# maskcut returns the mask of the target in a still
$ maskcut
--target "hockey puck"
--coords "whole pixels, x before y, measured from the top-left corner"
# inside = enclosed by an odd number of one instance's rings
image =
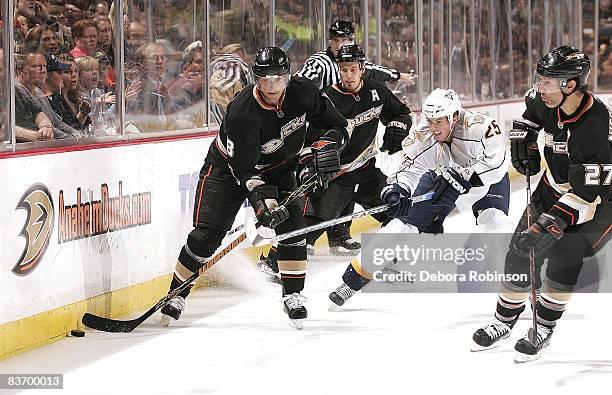
[[[71,330],[70,334],[75,337],[83,337],[85,336],[85,332],[81,330],[75,329],[76,330]]]

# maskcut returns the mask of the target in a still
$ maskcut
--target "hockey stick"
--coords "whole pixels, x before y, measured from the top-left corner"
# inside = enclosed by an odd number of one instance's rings
[[[231,242],[213,256],[196,272],[175,289],[171,291],[163,297],[153,306],[143,314],[135,319],[122,321],[99,316],[89,313],[85,313],[82,318],[82,323],[89,328],[107,332],[131,332],[146,320],[158,310],[162,308],[167,302],[179,294],[193,283],[197,278],[240,244],[247,239],[247,233],[245,230]],[[281,205],[286,205],[309,191],[316,183],[316,176],[313,176],[308,182],[300,186],[290,194],[281,203]],[[242,227],[247,226],[244,223]],[[233,232],[237,231],[234,228]]]
[[[340,171],[334,175],[334,179],[346,173],[354,170],[366,164],[371,159],[380,153],[377,149],[372,149],[365,155],[348,164],[343,165]],[[286,199],[292,201],[296,197],[305,193],[316,184],[316,175],[313,175],[303,184],[291,193]],[[229,231],[226,235],[227,236],[234,234],[251,224],[247,222],[240,225]]]
[[[537,343],[537,310],[536,312],[537,305],[536,282],[536,275],[535,254],[534,247],[529,247],[529,262],[531,293],[532,317],[532,327],[529,338],[534,347]],[[526,182],[527,204],[527,225],[528,229],[532,225],[531,210],[531,181],[530,183],[531,172],[528,163],[525,163],[526,167]]]
[[[258,235],[252,244],[256,246],[261,246],[274,243],[294,237],[303,235],[318,230],[349,221],[353,219],[386,211],[394,205],[391,204],[385,204],[365,210],[346,215],[338,218],[326,221],[300,229],[282,234],[271,238],[265,238]],[[434,194],[432,191],[427,193],[410,198],[414,204],[426,200],[431,200]]]

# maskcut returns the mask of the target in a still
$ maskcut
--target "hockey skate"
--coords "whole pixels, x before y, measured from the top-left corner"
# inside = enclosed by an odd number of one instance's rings
[[[282,284],[279,273],[278,265],[276,261],[264,256],[265,255],[261,254],[260,259],[257,265],[259,270],[263,273],[267,281],[272,282],[278,284]]]
[[[329,308],[329,311],[339,311],[340,307],[343,306],[346,301],[350,298],[357,292],[344,283],[342,283],[338,288],[329,294],[329,298],[332,302]]]
[[[303,329],[303,322],[306,317],[307,319],[307,311],[304,305],[306,298],[299,293],[291,293],[293,294],[284,295],[282,299],[283,303],[284,309],[288,316],[290,326],[296,329],[301,330]]]
[[[347,256],[353,256],[358,254],[361,248],[361,243],[349,237],[342,240],[337,241],[329,240],[329,250],[332,255]]]
[[[185,307],[185,299],[181,296],[176,296],[166,303],[166,305],[161,309],[162,316],[161,314],[160,324],[163,326],[168,326],[172,320],[176,321],[180,318],[181,314]]]
[[[506,341],[510,336],[512,328],[516,322],[516,320],[510,323],[506,323],[496,320],[496,321],[479,329],[474,333],[472,338],[474,342],[470,351],[475,352],[493,349],[498,347]]]
[[[553,332],[553,328],[547,327],[542,325],[538,325],[537,330],[537,337],[535,341],[535,344],[531,342],[533,329],[531,327],[526,335],[516,343],[515,348],[517,352],[514,362],[518,363],[522,363],[534,361],[541,357],[541,353],[549,344]]]

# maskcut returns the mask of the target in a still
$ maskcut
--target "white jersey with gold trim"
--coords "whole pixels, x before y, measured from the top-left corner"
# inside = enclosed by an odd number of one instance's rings
[[[461,109],[458,121],[453,130],[453,137],[450,143],[436,141],[424,118],[403,142],[404,159],[399,171],[391,181],[405,184],[410,190],[414,191],[422,175],[429,170],[439,171],[451,167],[460,171],[466,180],[476,173],[484,186],[472,188],[468,194],[460,197],[456,206],[462,211],[486,194],[490,186],[499,182],[507,174],[510,158],[506,144],[508,140],[507,132],[501,130],[494,119],[486,115],[466,109]]]

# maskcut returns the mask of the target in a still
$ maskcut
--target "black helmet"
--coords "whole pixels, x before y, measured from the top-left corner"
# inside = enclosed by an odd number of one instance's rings
[[[355,29],[353,24],[351,21],[341,20],[336,20],[330,27],[328,32],[330,37],[351,37],[355,35]]]
[[[344,45],[340,48],[336,57],[336,63],[349,62],[364,62],[366,59],[365,55],[362,49],[356,44],[350,45]]]
[[[258,77],[263,77],[273,75],[284,75],[290,73],[290,63],[287,54],[281,49],[277,47],[264,47],[257,51],[254,60],[254,64],[252,68],[253,74]]]
[[[588,58],[583,52],[572,46],[560,46],[543,56],[537,63],[536,74],[540,76],[554,78],[567,81],[576,80],[578,89],[586,89],[588,85],[588,79],[590,68],[590,62]]]

